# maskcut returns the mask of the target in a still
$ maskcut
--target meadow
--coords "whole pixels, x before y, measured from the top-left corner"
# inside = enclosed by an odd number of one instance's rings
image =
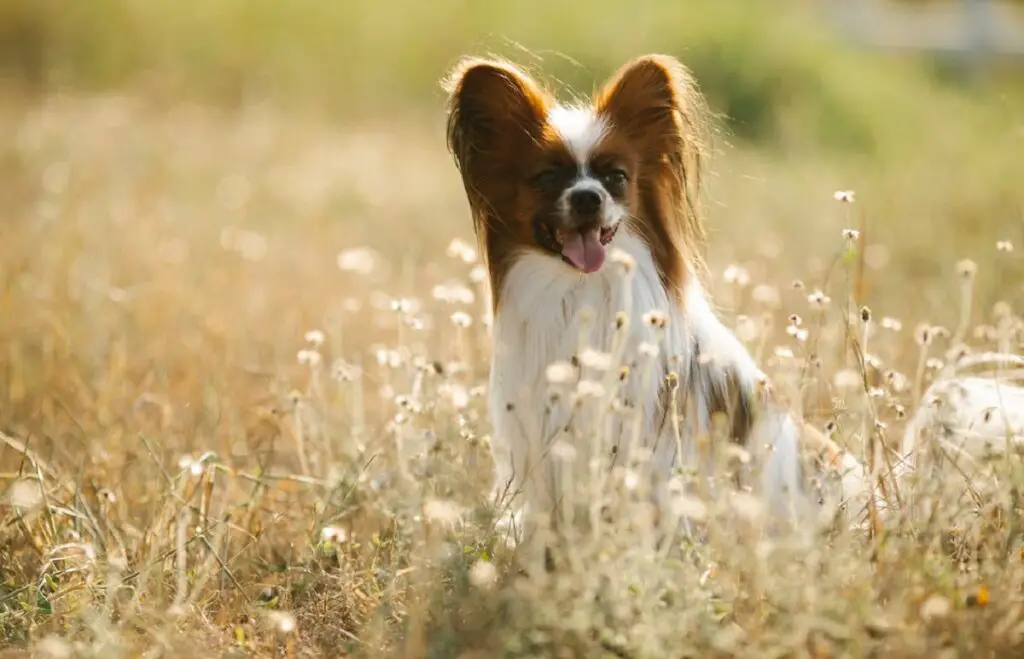
[[[430,3],[196,2],[93,0],[89,3],[13,0],[0,10],[0,657],[668,657],[1011,656],[1024,650],[1024,564],[1016,455],[1000,461],[998,485],[982,499],[942,486],[928,490],[926,518],[895,514],[871,534],[856,528],[823,532],[809,560],[790,546],[761,539],[743,516],[717,526],[707,542],[667,552],[635,518],[573,541],[565,571],[526,578],[494,524],[486,412],[488,294],[460,181],[445,147],[441,78],[461,54],[498,52],[529,64],[584,95],[630,55],[669,51],[691,66],[720,117],[705,203],[715,300],[769,373],[792,383],[806,418],[858,452],[869,435],[896,446],[911,414],[953,352],[1021,349],[1024,290],[1024,104],[1019,70],[967,78],[950,62],[859,51],[834,40],[810,3],[650,2],[640,9],[611,2]],[[850,351],[851,328],[865,350]]]

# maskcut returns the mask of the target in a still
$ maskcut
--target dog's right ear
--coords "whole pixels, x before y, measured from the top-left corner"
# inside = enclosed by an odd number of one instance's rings
[[[541,140],[546,116],[552,103],[551,98],[533,79],[513,64],[498,60],[468,58],[461,61],[445,79],[443,85],[449,96],[447,111],[447,129],[448,145],[456,160],[456,164],[466,173],[477,163],[498,160],[517,152],[524,142],[535,144]]]

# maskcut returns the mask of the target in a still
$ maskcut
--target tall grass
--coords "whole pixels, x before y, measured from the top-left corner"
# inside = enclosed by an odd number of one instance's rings
[[[815,550],[760,541],[751,508],[701,503],[717,526],[705,544],[655,548],[641,516],[624,516],[600,534],[569,547],[555,576],[519,563],[491,523],[497,512],[485,496],[490,466],[484,397],[489,346],[484,292],[460,184],[444,148],[436,81],[456,55],[495,47],[514,53],[503,34],[544,55],[543,67],[585,91],[630,53],[668,49],[693,65],[717,108],[731,115],[709,192],[716,296],[726,316],[773,376],[797,373],[807,419],[854,448],[879,432],[892,446],[962,327],[972,349],[1020,350],[1021,152],[1011,96],[942,88],[912,66],[844,52],[807,27],[806,16],[761,5],[707,5],[479,4],[180,3],[99,1],[88,3],[5,3],[0,26],[13,93],[0,101],[0,606],[0,634],[13,656],[434,656],[946,656],[1020,652],[1022,634],[1017,458],[999,462],[997,485],[980,506],[960,489],[923,490],[931,518],[891,517],[880,539],[846,531],[823,534]],[[847,352],[847,308],[872,309],[863,374]],[[859,255],[842,233],[860,227],[867,278],[862,298],[850,300]],[[977,262],[968,296],[956,264],[966,256]],[[833,191],[855,188],[854,204],[838,203]]]

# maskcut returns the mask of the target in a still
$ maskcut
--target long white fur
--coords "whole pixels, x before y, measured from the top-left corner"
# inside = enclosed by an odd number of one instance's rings
[[[614,443],[621,451],[633,435],[628,422],[609,420],[602,428],[588,426],[593,417],[602,418],[601,408],[573,406],[573,399],[584,392],[575,384],[548,383],[548,366],[571,359],[587,347],[606,353],[612,351],[618,313],[626,312],[629,323],[623,334],[625,356],[643,354],[620,389],[617,398],[633,402],[642,414],[637,449],[647,449],[646,473],[655,502],[665,502],[666,487],[677,465],[695,466],[694,438],[709,430],[712,387],[722,387],[728,366],[747,390],[753,392],[764,375],[735,335],[720,322],[696,276],[681,297],[665,290],[649,246],[627,226],[621,226],[609,249],[621,249],[632,261],[631,269],[610,261],[598,272],[586,276],[556,258],[529,249],[519,253],[504,280],[493,322],[493,348],[489,404],[493,427],[492,447],[496,463],[496,489],[523,495],[513,509],[534,508],[547,511],[578,492],[563,491],[570,482],[578,484],[592,466],[596,451],[608,453]],[[805,515],[811,506],[800,479],[798,429],[789,415],[769,405],[758,414],[747,445],[760,465],[761,482],[754,486],[771,514],[790,519]],[[580,163],[613,127],[589,110],[557,106],[548,118]],[[670,424],[660,424],[659,389],[671,370],[679,375],[696,413],[682,430],[681,447]],[[644,319],[649,312],[661,312],[669,321],[658,337]],[[615,382],[583,361],[582,378],[587,382]],[[624,209],[608,208],[605,223],[613,223],[625,214]],[[695,344],[712,363],[696,364]],[[575,435],[565,435],[571,419]],[[647,345],[657,340],[657,355]],[[562,394],[553,404],[552,391]],[[576,480],[566,480],[567,469]],[[862,472],[851,477],[859,482]],[[859,463],[847,456],[853,467]]]

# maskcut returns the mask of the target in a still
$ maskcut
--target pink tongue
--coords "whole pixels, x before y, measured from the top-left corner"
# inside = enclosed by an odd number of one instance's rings
[[[583,233],[575,233],[567,235],[562,245],[562,255],[566,258],[577,268],[586,273],[593,273],[602,267],[605,257],[605,250],[600,241],[600,229],[596,229]]]

